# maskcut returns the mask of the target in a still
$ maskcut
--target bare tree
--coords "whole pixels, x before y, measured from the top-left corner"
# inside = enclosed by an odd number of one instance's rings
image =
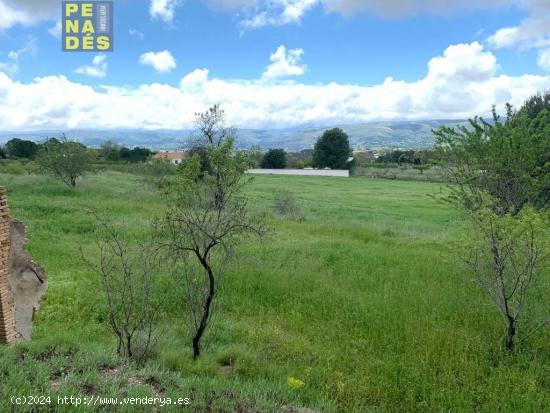
[[[246,156],[235,151],[229,129],[224,128],[223,113],[218,106],[214,106],[204,113],[197,115],[197,127],[204,143],[209,164],[208,170],[201,170],[201,161],[198,155],[188,158],[180,167],[176,176],[166,188],[169,204],[169,209],[165,217],[157,222],[157,227],[160,245],[169,256],[174,268],[186,291],[186,303],[193,334],[192,342],[194,359],[201,355],[201,340],[212,317],[214,300],[219,282],[224,270],[234,256],[234,248],[242,237],[250,233],[263,234],[263,228],[250,215],[246,199],[242,193],[242,187],[246,181],[243,176],[247,166]]]
[[[96,215],[98,226],[99,238],[97,242],[97,260],[92,261],[87,259],[81,247],[81,256],[90,269],[100,276],[103,290],[108,307],[108,314],[109,324],[117,340],[117,353],[140,364],[149,356],[159,336],[155,326],[159,313],[159,306],[154,299],[154,292],[155,272],[158,268],[153,249],[148,246],[132,246],[124,240],[119,231],[102,218]]]
[[[494,210],[494,206],[481,208],[472,215],[476,229],[470,233],[471,241],[466,243],[467,248],[464,255],[464,260],[475,276],[479,284],[492,300],[502,316],[506,326],[506,347],[509,351],[514,349],[520,321],[533,324],[532,320],[524,320],[527,304],[530,303],[529,297],[548,287],[548,269],[547,265],[548,251],[548,222],[543,215],[534,212],[528,207],[516,215],[499,216]],[[536,332],[550,323],[550,314],[542,314],[543,319],[538,321],[520,340],[520,343]]]

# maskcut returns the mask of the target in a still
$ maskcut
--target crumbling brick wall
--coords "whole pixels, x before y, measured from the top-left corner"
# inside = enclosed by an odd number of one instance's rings
[[[25,227],[19,222],[11,220],[4,188],[0,187],[0,344],[11,344],[19,340],[30,339],[32,324],[35,312],[39,307],[42,296],[46,290],[47,282],[45,274],[42,268],[31,260],[28,254],[24,251],[23,247],[26,242],[25,233]]]
[[[17,333],[15,327],[14,302],[9,280],[9,260],[11,247],[10,236],[10,219],[8,206],[4,188],[0,187],[0,344],[10,344],[17,340]]]

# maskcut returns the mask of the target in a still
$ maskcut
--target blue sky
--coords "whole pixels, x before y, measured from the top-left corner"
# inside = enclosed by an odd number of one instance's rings
[[[214,103],[222,103],[231,122],[241,127],[282,127],[308,123],[357,122],[387,119],[457,118],[488,111],[493,103],[502,106],[506,100],[519,105],[529,94],[550,88],[550,0],[465,0],[461,2],[446,0],[217,0],[115,0],[115,50],[109,53],[62,53],[58,24],[62,2],[55,0],[0,0],[0,95],[10,98],[0,104],[0,130],[84,127],[180,128],[188,126],[194,112]]]

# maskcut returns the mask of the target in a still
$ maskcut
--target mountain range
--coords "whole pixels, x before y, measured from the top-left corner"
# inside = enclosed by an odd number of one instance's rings
[[[342,129],[348,134],[351,146],[355,149],[385,150],[390,149],[417,149],[431,147],[434,143],[434,138],[432,130],[444,125],[452,126],[466,124],[466,121],[456,120],[425,120],[421,121],[386,121],[325,126],[304,126],[282,129],[240,129],[236,130],[237,146],[247,148],[258,144],[262,149],[277,148],[283,148],[290,151],[294,151],[313,148],[318,137],[329,127],[338,127]],[[175,150],[183,148],[194,131],[188,129],[176,130],[111,129],[100,130],[96,129],[72,129],[68,130],[52,130],[21,132],[0,132],[0,143],[4,143],[13,138],[27,139],[39,142],[49,137],[58,137],[64,134],[69,139],[78,141],[90,147],[99,147],[103,141],[110,140],[121,145],[129,147],[141,146],[156,150]]]

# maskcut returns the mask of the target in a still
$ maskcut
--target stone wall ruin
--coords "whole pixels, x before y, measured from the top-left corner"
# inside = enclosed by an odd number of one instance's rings
[[[47,286],[47,280],[44,270],[30,259],[29,254],[22,249],[26,242],[25,233],[25,227],[20,222],[11,220],[4,188],[0,187],[0,344],[12,344],[18,341],[30,339],[33,319]]]

